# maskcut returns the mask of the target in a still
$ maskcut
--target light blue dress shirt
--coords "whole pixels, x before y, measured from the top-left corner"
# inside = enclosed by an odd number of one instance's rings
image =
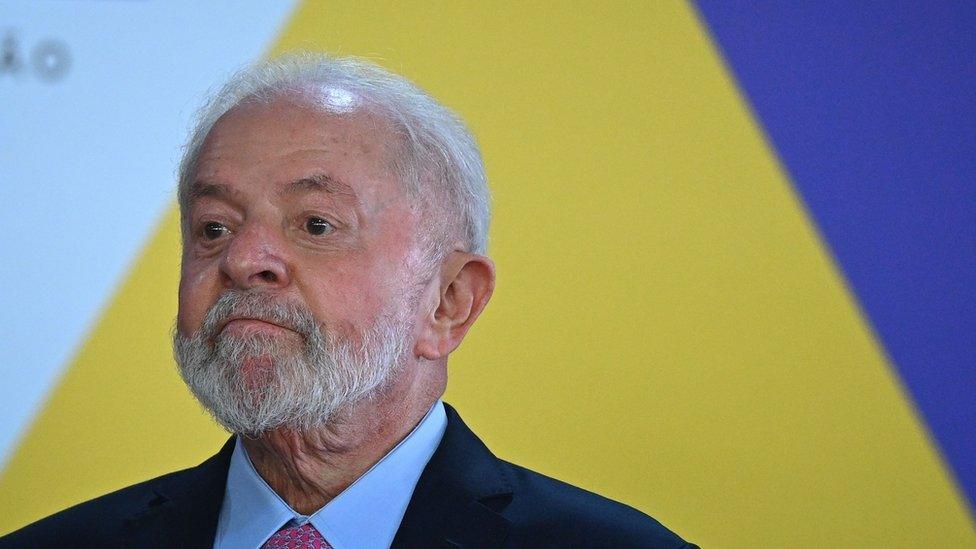
[[[299,525],[310,522],[335,549],[358,548],[387,548],[391,545],[421,473],[439,444],[445,430],[447,421],[443,403],[438,400],[413,431],[392,450],[349,487],[310,517],[304,516],[295,511],[274,492],[255,470],[239,438],[231,458],[223,503],[220,513],[214,547],[218,549],[260,548],[275,532],[293,520]]]

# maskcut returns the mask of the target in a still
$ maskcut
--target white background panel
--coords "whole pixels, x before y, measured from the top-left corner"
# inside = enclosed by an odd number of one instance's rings
[[[294,1],[208,2],[146,1],[0,2],[0,277],[0,459],[1,466],[90,329],[174,196],[175,169],[190,120],[206,91],[226,78],[235,69],[260,57],[270,47],[294,6]]]

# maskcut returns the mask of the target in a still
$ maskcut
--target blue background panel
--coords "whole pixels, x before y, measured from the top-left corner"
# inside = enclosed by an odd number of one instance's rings
[[[976,504],[976,290],[976,7],[971,2],[801,3],[758,2],[749,4],[702,0],[696,5],[820,230],[973,509]]]

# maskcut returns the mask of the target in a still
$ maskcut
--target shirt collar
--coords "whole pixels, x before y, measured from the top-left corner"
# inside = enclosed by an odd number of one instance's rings
[[[438,400],[412,432],[354,483],[309,518],[295,512],[271,489],[255,470],[239,438],[231,457],[224,499],[219,518],[215,547],[259,547],[280,528],[292,520],[300,524],[310,522],[334,548],[357,547],[390,547],[422,471],[438,446],[446,428],[446,416],[442,402]]]

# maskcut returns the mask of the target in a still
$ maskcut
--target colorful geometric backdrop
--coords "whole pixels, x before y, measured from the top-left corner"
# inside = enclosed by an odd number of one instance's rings
[[[494,197],[491,253],[498,265],[498,289],[484,316],[451,362],[449,400],[498,455],[636,506],[704,547],[974,546],[976,538],[976,191],[976,11],[964,3],[703,2],[549,3],[160,2],[10,2],[0,5],[0,296],[0,534],[84,499],[206,459],[226,437],[185,392],[169,355],[180,256],[173,174],[190,117],[207,90],[236,68],[263,56],[300,48],[364,56],[413,79],[466,118],[483,147]]]

